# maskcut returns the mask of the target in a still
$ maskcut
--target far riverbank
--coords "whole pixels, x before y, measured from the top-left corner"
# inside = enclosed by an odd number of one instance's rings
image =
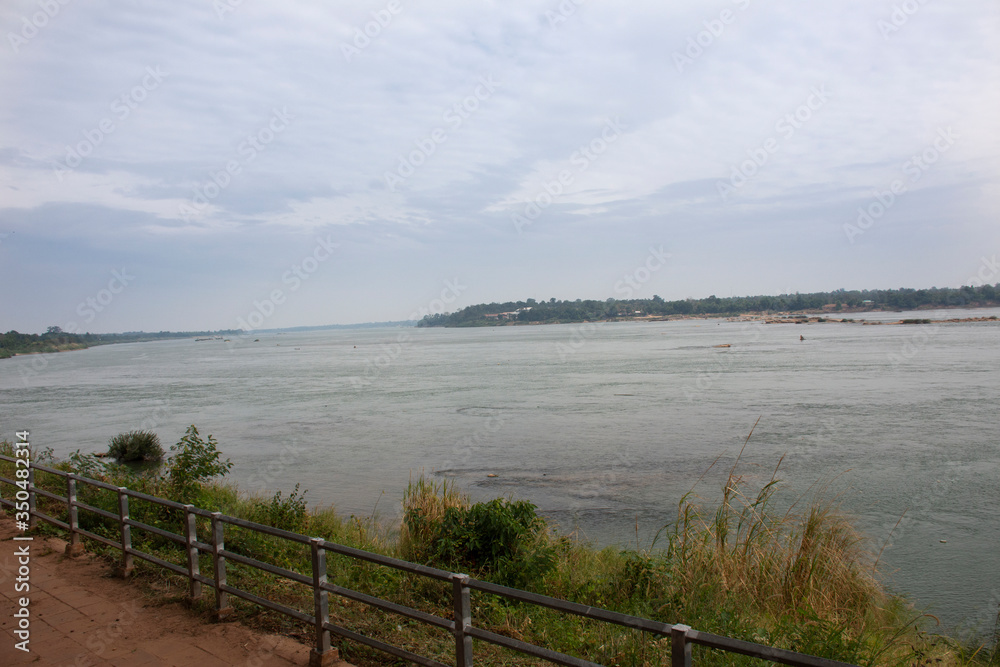
[[[821,310],[768,312],[748,312],[732,315],[705,314],[701,315],[646,315],[626,316],[596,319],[532,321],[523,321],[514,319],[479,323],[472,326],[514,326],[589,323],[628,322],[659,322],[713,320],[720,320],[730,322],[760,322],[766,324],[801,324],[836,323],[870,325],[896,325],[989,322],[999,321],[996,315],[976,317],[972,316],[949,318],[938,317],[926,318],[903,318],[895,321],[848,317],[844,315],[882,313],[902,313],[908,311],[890,310],[875,311],[861,308],[852,310],[830,311]],[[963,306],[919,309],[909,313],[954,310],[994,310],[997,306],[984,306],[977,308],[970,308]]]

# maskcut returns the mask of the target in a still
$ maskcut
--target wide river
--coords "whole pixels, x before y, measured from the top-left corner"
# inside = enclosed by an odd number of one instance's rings
[[[811,487],[835,498],[872,539],[888,584],[937,617],[947,630],[992,627],[1000,600],[1000,457],[997,406],[1000,389],[1000,322],[881,326],[845,323],[751,325],[723,320],[689,321],[448,329],[358,329],[234,337],[231,342],[183,340],[104,346],[76,352],[18,357],[0,362],[0,436],[12,440],[15,430],[29,429],[34,446],[50,447],[57,453],[106,451],[108,438],[127,429],[153,428],[166,446],[177,441],[190,423],[218,439],[220,448],[235,464],[231,477],[248,491],[271,493],[301,484],[312,504],[333,504],[344,514],[393,518],[410,475],[447,476],[477,499],[510,495],[532,501],[565,532],[577,530],[595,543],[648,547],[657,529],[674,519],[678,502],[720,455],[722,459],[694,490],[709,503],[717,501],[722,479],[758,417],[739,469],[749,483],[766,481],[783,453],[781,497],[787,504]],[[869,321],[999,315],[995,310],[853,314]]]

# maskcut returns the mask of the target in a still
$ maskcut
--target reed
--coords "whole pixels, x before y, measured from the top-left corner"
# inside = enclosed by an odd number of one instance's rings
[[[468,496],[459,492],[448,479],[437,482],[428,479],[421,473],[415,481],[411,478],[402,498],[403,516],[400,528],[398,547],[399,554],[402,558],[417,561],[425,561],[434,549],[433,539],[449,508],[467,509],[470,504]]]

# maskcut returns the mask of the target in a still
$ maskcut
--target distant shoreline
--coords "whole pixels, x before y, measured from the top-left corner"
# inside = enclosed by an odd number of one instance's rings
[[[463,325],[435,325],[425,328],[466,328],[522,326],[542,326],[562,324],[589,323],[693,321],[700,320],[725,320],[731,322],[742,322],[770,324],[803,324],[836,323],[867,325],[919,325],[953,323],[994,322],[1000,321],[997,316],[932,319],[928,318],[902,318],[896,321],[877,321],[851,318],[844,316],[859,313],[910,313],[947,310],[981,310],[994,309],[999,306],[957,306],[921,307],[906,311],[892,310],[873,310],[869,308],[843,308],[839,311],[814,310],[766,312],[751,311],[733,315],[711,314],[688,314],[654,315],[631,317],[625,316],[612,318],[550,321],[484,321]],[[0,355],[0,360],[21,356],[83,350],[98,346],[161,340],[182,340],[195,337],[202,334],[193,333],[189,335],[176,335],[148,338],[136,338],[121,340],[102,340],[85,343],[77,342],[56,345],[42,349],[13,352],[8,355]],[[298,333],[312,328],[295,327],[287,330],[270,330],[269,333]],[[354,327],[339,325],[335,327],[323,327],[318,330],[332,330]],[[370,325],[363,328],[377,328]]]
[[[551,321],[523,321],[517,320],[477,322],[471,325],[433,325],[426,328],[459,328],[482,327],[533,326],[582,323],[653,322],[706,320],[724,320],[734,322],[762,322],[766,324],[793,324],[838,323],[870,325],[900,325],[998,321],[998,316],[936,319],[924,318],[904,318],[897,321],[876,321],[852,318],[844,316],[859,313],[909,313],[946,310],[980,310],[997,309],[997,305],[981,306],[960,305],[956,306],[921,307],[910,310],[874,310],[867,308],[844,309],[837,311],[812,310],[767,312],[751,311],[735,314],[675,314],[671,315],[625,316],[611,318]]]

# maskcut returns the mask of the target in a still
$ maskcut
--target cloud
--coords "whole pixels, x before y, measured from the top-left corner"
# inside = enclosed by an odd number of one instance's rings
[[[422,283],[431,291],[459,265],[512,291],[536,288],[562,298],[611,296],[574,290],[601,289],[586,278],[597,263],[620,264],[662,236],[685,237],[693,265],[714,263],[718,229],[746,228],[744,256],[767,256],[777,233],[789,252],[813,255],[816,271],[843,287],[898,286],[911,267],[895,255],[889,230],[908,230],[913,245],[932,256],[943,232],[925,212],[963,211],[960,238],[924,280],[945,285],[957,255],[1000,244],[995,222],[1000,176],[1000,138],[993,111],[1000,106],[1000,10],[988,0],[925,4],[901,19],[890,3],[851,2],[805,6],[793,2],[633,3],[627,7],[538,1],[511,7],[492,2],[416,4],[373,1],[332,8],[304,2],[240,4],[220,17],[211,4],[194,0],[154,4],[70,3],[14,48],[37,4],[20,0],[0,8],[0,86],[11,92],[0,112],[0,226],[48,243],[74,244],[83,252],[129,247],[167,275],[184,240],[218,256],[252,238],[244,265],[218,264],[241,282],[313,233],[337,231],[364,260],[357,267],[371,284]],[[909,189],[907,196],[854,250],[835,236],[877,189],[884,189],[949,126],[960,137]],[[357,305],[354,290],[330,285],[338,320],[400,318],[414,299],[387,294],[376,307]],[[520,233],[510,221],[568,170],[569,177],[539,217]],[[716,269],[749,293],[775,283],[748,265]],[[25,329],[48,321],[43,298],[6,317]],[[239,293],[198,295],[199,312],[224,311]],[[871,252],[883,259],[862,285],[847,266]],[[696,286],[663,287],[663,297],[701,295]],[[565,256],[571,237],[584,228],[591,242]],[[623,129],[597,154],[608,121]],[[5,261],[3,279],[18,286],[22,279]],[[512,260],[522,266],[517,282],[503,275]],[[68,258],[84,274],[93,264]],[[164,305],[162,321],[181,312]],[[723,198],[719,183],[733,187]]]

